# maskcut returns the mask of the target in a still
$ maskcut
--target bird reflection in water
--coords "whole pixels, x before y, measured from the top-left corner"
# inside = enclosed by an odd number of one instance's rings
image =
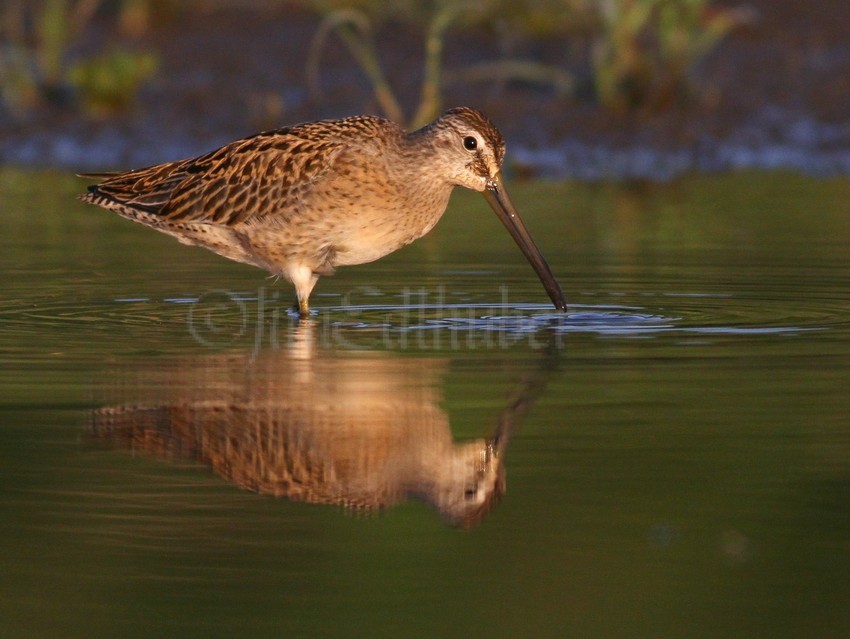
[[[146,388],[161,387],[165,399],[128,405],[113,405],[94,410],[91,428],[94,439],[114,447],[146,451],[160,456],[201,461],[228,480],[250,490],[302,502],[340,505],[356,511],[376,511],[411,498],[419,499],[434,507],[448,524],[466,529],[476,526],[505,493],[505,454],[510,436],[542,387],[540,375],[532,375],[497,418],[493,432],[486,438],[454,442],[447,413],[440,407],[439,379],[447,371],[447,359],[399,358],[385,354],[320,352],[312,344],[314,326],[302,322],[294,348],[255,355],[246,351],[185,359],[140,375],[156,378],[138,380]]]

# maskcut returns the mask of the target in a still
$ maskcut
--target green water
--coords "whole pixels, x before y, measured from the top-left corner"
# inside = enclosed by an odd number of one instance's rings
[[[349,268],[320,281],[312,301],[319,314],[301,327],[288,313],[288,285],[74,201],[80,183],[66,176],[4,170],[0,180],[0,637],[300,636],[679,637],[850,637],[850,183],[768,173],[692,178],[667,186],[512,185],[512,195],[564,288],[571,310],[565,318],[552,311],[540,283],[480,197],[459,192],[438,228],[427,238],[375,264]],[[463,522],[449,514],[437,486],[467,449],[483,468],[502,468],[505,490],[502,500]],[[286,471],[286,463],[302,469],[296,486]],[[461,484],[461,499],[477,497]]]

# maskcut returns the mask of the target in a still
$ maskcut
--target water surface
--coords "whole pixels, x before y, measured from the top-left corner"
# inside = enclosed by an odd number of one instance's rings
[[[556,314],[530,268],[478,195],[458,193],[439,227],[425,239],[375,264],[349,268],[319,282],[313,301],[318,312],[307,326],[291,317],[288,285],[72,200],[80,183],[61,174],[0,171],[0,469],[0,634],[5,637],[295,636],[570,636],[838,637],[850,635],[850,425],[848,419],[850,376],[850,183],[772,173],[692,178],[661,187],[532,183],[513,185],[513,197],[564,287],[571,309]]]

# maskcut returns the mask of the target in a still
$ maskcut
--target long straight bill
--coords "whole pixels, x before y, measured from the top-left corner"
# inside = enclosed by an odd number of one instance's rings
[[[502,181],[501,172],[489,180],[483,194],[488,203],[502,222],[534,269],[553,303],[556,308],[566,312],[566,304],[563,293],[548,264],[537,247],[509,197]]]

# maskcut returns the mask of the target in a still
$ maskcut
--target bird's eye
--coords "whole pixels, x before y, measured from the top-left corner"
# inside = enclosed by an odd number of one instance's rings
[[[477,148],[477,141],[475,137],[471,136],[468,136],[463,139],[463,144],[466,150],[472,151]]]

